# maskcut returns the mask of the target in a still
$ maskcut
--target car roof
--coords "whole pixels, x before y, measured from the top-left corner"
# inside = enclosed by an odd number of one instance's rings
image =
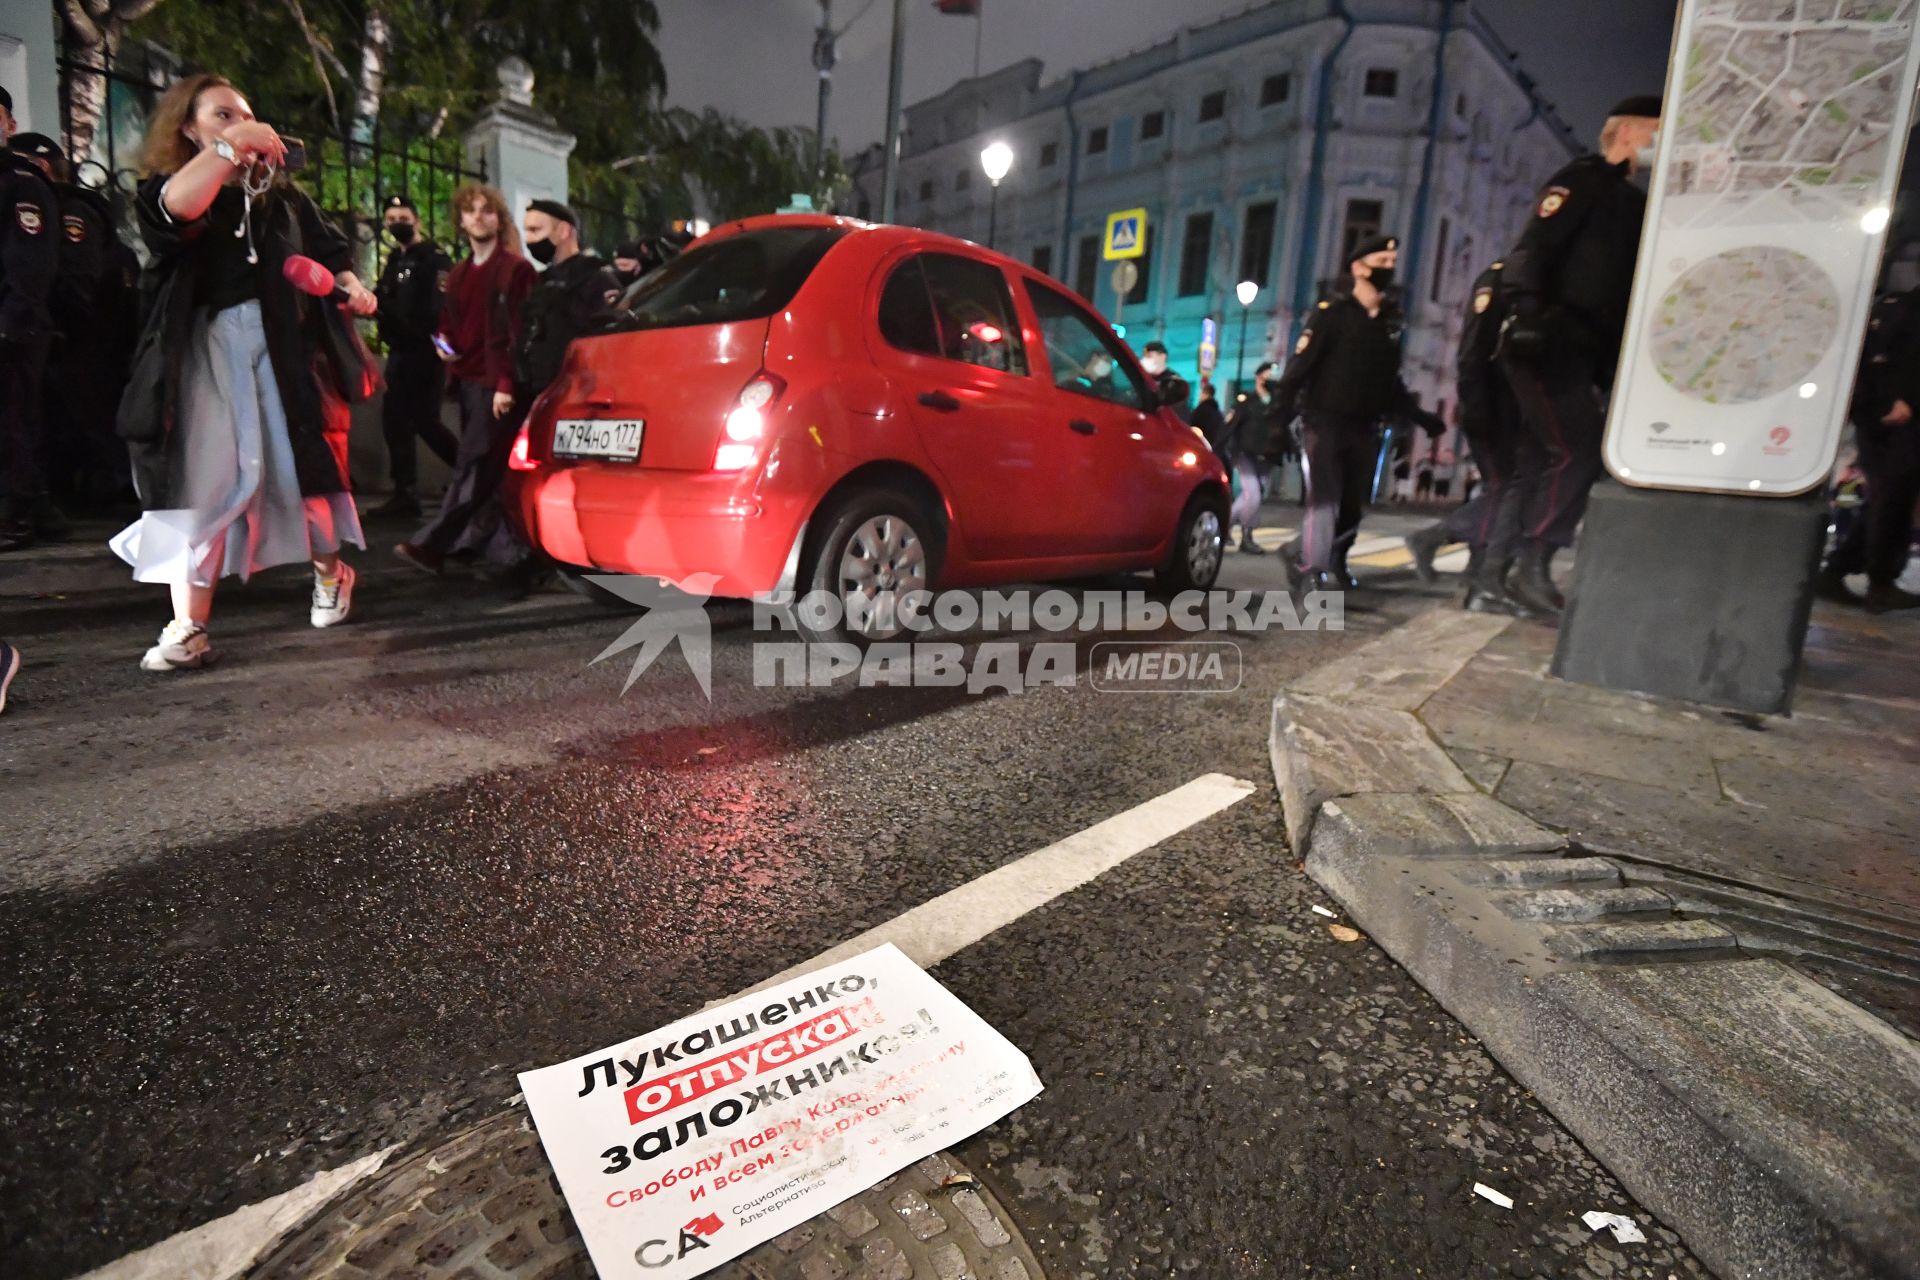
[[[851,237],[857,236],[873,250],[883,253],[899,244],[930,250],[964,251],[970,256],[985,258],[1023,275],[1031,271],[1025,263],[963,238],[912,226],[876,223],[854,218],[822,214],[767,214],[736,220],[716,226],[702,242],[723,236],[777,227],[830,227],[842,229]]]

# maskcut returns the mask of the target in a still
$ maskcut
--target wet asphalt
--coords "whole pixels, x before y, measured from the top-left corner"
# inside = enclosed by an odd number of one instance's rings
[[[206,673],[154,678],[134,668],[165,610],[78,547],[0,573],[1,630],[28,658],[0,731],[0,795],[9,831],[0,880],[0,1251],[9,1277],[73,1276],[388,1145],[423,1143],[508,1104],[516,1072],[609,1044],[738,990],[998,866],[1211,771],[1256,781],[1257,794],[959,953],[934,972],[1032,1057],[1047,1092],[960,1148],[1006,1202],[1053,1276],[1696,1276],[1706,1272],[1372,942],[1337,943],[1310,905],[1331,905],[1284,846],[1265,742],[1268,698],[1279,684],[1433,604],[1401,576],[1353,596],[1344,633],[1243,637],[1244,685],[1219,696],[1112,695],[1079,687],[976,696],[952,689],[754,689],[748,612],[717,605],[712,703],[672,654],[623,695],[624,658],[589,665],[628,620],[557,591],[506,604],[466,580],[426,581],[374,554],[361,557],[360,620],[327,634],[305,627],[305,581],[279,572],[222,598],[213,633],[224,660]],[[1649,1232],[1647,1245],[1596,1243],[1577,1217],[1591,1208],[1631,1213]],[[1275,562],[1229,556],[1227,586],[1277,587]],[[1509,1212],[1470,1195],[1476,1181],[1515,1197]]]

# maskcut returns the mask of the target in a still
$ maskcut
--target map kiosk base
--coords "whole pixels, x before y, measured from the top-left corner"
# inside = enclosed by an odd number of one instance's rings
[[[1765,714],[1789,712],[1828,522],[1823,492],[1792,498],[1761,498],[1639,489],[1604,481],[1593,488],[1551,674],[1573,682]]]

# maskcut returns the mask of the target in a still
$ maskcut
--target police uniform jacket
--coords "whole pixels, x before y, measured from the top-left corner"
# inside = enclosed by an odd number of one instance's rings
[[[282,276],[285,260],[296,253],[311,257],[336,274],[353,270],[349,241],[302,190],[279,182],[254,207],[252,223],[258,262],[251,265],[273,374],[285,413],[297,479],[303,497],[348,491],[346,460],[347,407],[344,399],[323,389],[323,376],[337,389],[345,374],[325,364],[328,345],[321,308],[335,304],[296,291]],[[135,202],[142,236],[151,256],[146,293],[152,301],[119,410],[117,429],[129,446],[137,490],[146,510],[169,508],[180,460],[172,445],[182,377],[194,328],[197,287],[216,253],[246,253],[240,230],[243,197],[236,186],[224,187],[206,212],[193,221],[176,221],[160,204],[167,175],[153,175],[140,185]]]
[[[1898,401],[1905,401],[1916,414],[1920,414],[1920,289],[1880,296],[1872,310],[1850,407],[1850,416],[1855,425],[1876,427]],[[1916,429],[1911,423],[1905,430]]]
[[[608,264],[593,254],[579,253],[544,269],[523,305],[519,339],[514,350],[514,381],[530,395],[538,395],[559,376],[568,344],[575,338],[598,329],[607,318],[622,289],[617,273]]]
[[[1419,405],[1401,378],[1401,316],[1389,301],[1373,316],[1351,295],[1320,303],[1307,323],[1278,382],[1274,399],[1274,418],[1284,424],[1296,416],[1346,419],[1369,426],[1383,418],[1415,412]]]
[[[375,290],[379,303],[378,328],[381,339],[394,351],[423,350],[432,357],[431,338],[440,322],[445,284],[453,264],[448,254],[430,240],[420,239],[391,253]]]
[[[58,184],[55,189],[60,208],[60,265],[53,303],[57,323],[71,336],[92,336],[73,334],[76,326],[97,324],[100,318],[96,310],[105,292],[117,284],[115,258],[109,246],[117,239],[108,202],[99,193],[73,184]]]
[[[60,266],[57,233],[58,204],[55,195],[37,167],[13,153],[0,150],[0,255],[0,341],[17,341],[38,336],[51,328],[48,301]]]
[[[1506,295],[1515,315],[1541,322],[1556,349],[1563,344],[1598,357],[1609,370],[1616,363],[1624,331],[1646,206],[1646,197],[1629,179],[1629,167],[1590,153],[1572,162],[1549,179],[1515,248],[1506,257],[1503,273]]]
[[[1476,277],[1458,348],[1456,366],[1458,399],[1463,417],[1495,414],[1502,375],[1496,360],[1501,328],[1509,309],[1504,286],[1504,264],[1496,262]]]

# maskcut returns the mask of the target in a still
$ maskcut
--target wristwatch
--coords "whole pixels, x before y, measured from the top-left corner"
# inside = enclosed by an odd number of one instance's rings
[[[241,167],[243,163],[231,143],[223,138],[217,138],[212,145],[212,149],[220,158],[237,167]]]

